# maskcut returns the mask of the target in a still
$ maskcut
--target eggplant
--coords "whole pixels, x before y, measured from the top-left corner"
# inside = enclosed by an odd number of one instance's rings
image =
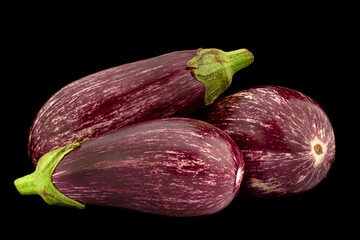
[[[240,195],[250,197],[274,197],[294,195],[308,191],[320,183],[327,175],[335,159],[335,138],[332,125],[326,113],[319,104],[309,97],[295,90],[278,86],[263,86],[241,91],[218,100],[205,114],[204,120],[222,129],[237,143],[243,154],[246,167]]]
[[[22,195],[39,194],[48,204],[81,208],[90,205],[117,207],[155,214],[180,217],[205,215],[215,213],[226,207],[238,193],[244,171],[244,162],[241,152],[235,142],[220,129],[200,120],[184,118],[170,118],[149,121],[122,128],[117,131],[83,141],[78,140],[73,143],[50,152],[41,157],[34,173],[15,180],[15,186]]]
[[[91,138],[120,129],[122,127],[150,120],[171,117],[187,117],[196,110],[211,103],[229,87],[234,73],[247,66],[253,62],[253,55],[245,49],[229,52],[224,52],[217,49],[198,49],[173,52],[160,56],[115,67],[95,73],[68,84],[52,96],[42,107],[36,116],[29,131],[28,152],[34,167],[42,155],[60,147],[69,144],[77,139]]]

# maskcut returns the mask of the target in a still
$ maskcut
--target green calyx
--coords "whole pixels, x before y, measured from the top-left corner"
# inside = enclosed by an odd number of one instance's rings
[[[20,194],[25,195],[40,195],[47,204],[53,205],[73,207],[82,209],[86,206],[78,202],[67,197],[57,190],[51,181],[51,177],[54,170],[57,165],[66,154],[70,152],[79,147],[81,143],[88,139],[85,139],[81,141],[76,141],[66,146],[62,147],[43,155],[39,160],[36,169],[33,173],[17,179],[14,182],[15,185]]]
[[[187,67],[193,68],[192,71],[193,76],[199,81],[201,81],[205,86],[205,106],[212,104],[231,84],[233,75],[239,70],[248,66],[254,61],[254,57],[251,52],[246,49],[240,49],[235,51],[227,52],[217,49],[203,49],[199,48],[197,53],[198,54],[187,63]]]

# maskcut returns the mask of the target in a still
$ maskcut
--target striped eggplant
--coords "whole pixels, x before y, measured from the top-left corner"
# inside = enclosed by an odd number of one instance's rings
[[[67,85],[52,96],[42,107],[35,118],[29,132],[28,151],[34,167],[42,155],[62,146],[69,144],[77,139],[81,139],[86,137],[91,138],[110,132],[115,131],[122,127],[149,120],[170,117],[185,117],[205,105],[209,105],[222,93],[229,87],[234,73],[247,66],[253,62],[253,56],[246,48],[230,52],[226,52],[216,49],[199,49],[173,52],[160,56],[115,67],[84,77]]]
[[[253,88],[236,93],[219,100],[211,106],[204,119],[225,131],[232,137],[242,151],[246,165],[242,189],[243,196],[266,197],[291,195],[304,192],[315,187],[327,175],[335,157],[335,141],[333,128],[328,117],[323,109],[311,98],[297,91],[283,87],[275,86],[266,86]]]
[[[244,163],[242,155],[236,143],[226,134],[221,130],[203,121],[186,118],[170,118],[149,121],[125,127],[117,131],[84,141],[78,141],[50,152],[41,157],[34,173],[15,180],[15,186],[22,195],[39,194],[49,204],[82,208],[88,205],[109,206],[129,209],[144,212],[172,216],[194,216],[212,214],[224,208],[231,202],[238,192],[244,171]]]

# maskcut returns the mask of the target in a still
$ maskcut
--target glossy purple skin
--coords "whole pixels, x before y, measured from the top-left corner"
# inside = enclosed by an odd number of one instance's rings
[[[116,132],[111,133],[83,142],[78,150],[71,152],[62,159],[53,172],[52,181],[55,187],[62,193],[70,198],[87,205],[109,206],[130,209],[143,212],[172,216],[194,216],[211,214],[221,210],[231,202],[238,192],[243,175],[244,165],[242,154],[234,141],[221,130],[207,123],[197,120],[181,118],[170,118],[141,123],[123,128]]]
[[[175,116],[182,117],[187,116],[204,105],[205,86],[193,77],[190,70],[186,67],[186,63],[196,55],[197,49],[170,53],[153,58],[123,65],[102,71],[82,78],[67,85],[52,96],[42,107],[34,120],[29,133],[28,147],[29,155],[34,166],[42,155],[59,147],[69,144],[75,140],[87,137],[92,138],[102,134],[114,131],[122,127],[148,120]]]
[[[301,93],[291,89],[275,86],[257,87],[234,94],[221,99],[210,108],[205,117],[206,121],[222,129],[232,137],[242,151],[245,161],[245,173],[241,191],[245,196],[264,197],[291,195],[304,192],[314,187],[327,175],[335,157],[335,141],[333,129],[328,117],[324,111],[315,101]]]

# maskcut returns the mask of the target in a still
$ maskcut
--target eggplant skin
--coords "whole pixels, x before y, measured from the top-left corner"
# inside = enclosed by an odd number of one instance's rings
[[[148,59],[126,64],[108,69],[82,78],[67,85],[52,96],[42,107],[35,118],[29,132],[28,149],[33,165],[36,166],[40,157],[48,152],[82,138],[88,137],[92,138],[108,132],[114,131],[122,127],[148,120],[175,116],[182,117],[187,116],[204,105],[205,85],[194,78],[185,64],[196,55],[197,50],[187,50],[174,52]]]
[[[285,196],[303,193],[315,187],[326,177],[335,159],[335,139],[333,127],[327,115],[320,105],[309,97],[295,90],[278,86],[261,86],[238,92],[220,99],[210,107],[203,119],[225,131],[237,143],[243,154],[246,167],[241,190],[241,196],[258,197],[272,197]]]
[[[66,196],[85,205],[110,206],[163,215],[183,217],[205,215],[215,213],[226,207],[238,193],[244,172],[244,162],[241,152],[235,142],[220,129],[200,120],[181,118],[169,118],[146,122],[122,128],[118,131],[87,140],[79,148],[68,154],[58,163],[52,175],[52,182],[59,191]]]

